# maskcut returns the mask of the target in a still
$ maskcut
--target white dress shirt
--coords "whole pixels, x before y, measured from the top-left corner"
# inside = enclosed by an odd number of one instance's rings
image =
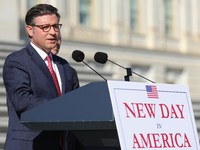
[[[51,61],[53,69],[57,77],[61,92],[62,94],[62,87],[61,89],[62,85],[62,84],[59,71],[56,64],[55,64],[53,60],[52,53],[50,53],[49,56],[51,57]],[[48,62],[46,58],[48,54],[46,53],[42,50],[36,46],[31,42],[32,43],[30,43],[33,48],[34,48],[44,61],[46,64],[48,68]]]

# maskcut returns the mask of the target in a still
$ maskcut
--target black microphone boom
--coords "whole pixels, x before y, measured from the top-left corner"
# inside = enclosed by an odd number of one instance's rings
[[[97,52],[94,56],[94,60],[99,63],[105,64],[108,60],[109,61],[114,64],[122,68],[127,70],[128,73],[129,69],[130,68],[126,68],[108,59],[108,55],[105,53],[101,52]],[[131,70],[132,73],[140,77],[149,81],[153,83],[156,83],[154,82],[149,79],[148,79],[141,75],[136,73]]]
[[[72,54],[72,58],[77,62],[82,62],[97,74],[106,81],[108,80],[106,79],[91,67],[86,63],[83,61],[85,56],[83,52],[79,50],[74,50]]]

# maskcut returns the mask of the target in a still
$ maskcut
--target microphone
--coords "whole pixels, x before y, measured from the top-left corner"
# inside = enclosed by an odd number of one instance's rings
[[[72,54],[72,58],[77,62],[82,62],[97,74],[106,81],[108,80],[106,79],[91,67],[86,63],[83,61],[85,56],[83,52],[79,50],[74,50]]]
[[[149,79],[148,79],[141,75],[134,72],[129,68],[126,68],[108,59],[108,55],[105,53],[101,52],[97,52],[96,54],[95,52],[94,59],[96,62],[104,64],[108,61],[109,61],[114,64],[122,68],[127,70],[127,74],[130,75],[130,71],[131,72],[136,75],[140,77],[153,83],[156,83],[154,82]],[[125,77],[127,77],[126,75]]]
[[[108,55],[105,53],[101,52],[97,52],[94,56],[94,60],[99,63],[105,64],[106,63],[108,59]]]
[[[74,50],[72,54],[72,58],[77,62],[79,62],[83,61],[85,56],[83,52],[78,50]]]

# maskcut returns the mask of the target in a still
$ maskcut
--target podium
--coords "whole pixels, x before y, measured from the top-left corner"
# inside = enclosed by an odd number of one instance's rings
[[[114,149],[112,150],[120,149],[119,140],[116,128],[113,112],[109,91],[108,87],[107,82],[94,82],[86,85],[50,101],[32,109],[21,114],[21,123],[28,127],[29,129],[34,130],[71,130],[72,132],[82,145],[87,149],[105,149]]]
[[[41,105],[23,113],[21,116],[21,122],[26,126],[32,130],[70,130],[75,136],[86,150],[122,150],[139,149],[144,148],[150,150],[154,148],[169,150],[173,148],[182,150],[183,146],[185,150],[200,150],[198,136],[188,86],[184,85],[161,84],[115,81],[109,81],[105,82],[94,82],[86,85]]]

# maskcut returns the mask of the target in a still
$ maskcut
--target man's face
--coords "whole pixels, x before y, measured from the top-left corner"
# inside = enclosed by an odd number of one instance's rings
[[[60,31],[54,31],[54,29],[51,25],[51,28],[48,32],[44,32],[41,28],[34,26],[29,26],[27,25],[26,27],[27,31],[32,38],[31,39],[30,38],[31,42],[44,51],[48,54],[50,53],[51,49],[52,49],[56,46],[58,39],[58,38]],[[50,15],[45,15],[36,17],[34,21],[35,23],[35,25],[43,25],[48,24],[50,25],[58,24],[58,19],[56,15],[54,14]]]

